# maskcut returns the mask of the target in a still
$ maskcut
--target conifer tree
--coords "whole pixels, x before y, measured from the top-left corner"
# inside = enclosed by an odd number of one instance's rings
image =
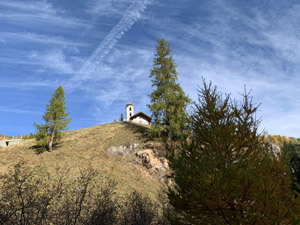
[[[47,148],[50,153],[53,148],[53,144],[59,140],[60,140],[62,133],[60,132],[67,130],[67,126],[71,119],[67,118],[69,114],[65,112],[66,108],[65,103],[64,91],[62,87],[63,86],[59,86],[53,94],[51,99],[49,100],[49,104],[46,105],[46,111],[43,117],[44,121],[45,119],[45,124],[41,125],[34,123],[37,130],[35,136],[37,141],[37,145],[43,147]]]
[[[120,120],[122,123],[124,120],[124,118],[123,113],[121,113]]]
[[[159,136],[164,132],[170,142],[172,138],[180,136],[183,128],[186,121],[186,107],[190,100],[185,94],[177,81],[178,77],[177,78],[178,74],[176,70],[176,66],[174,63],[169,44],[164,41],[164,39],[162,39],[157,42],[156,48],[156,52],[154,60],[153,68],[150,74],[150,78],[152,78],[152,84],[153,92],[149,95],[151,104],[148,106],[152,113],[153,120],[153,124],[152,131],[155,136]]]
[[[169,159],[173,178],[175,182],[174,187],[169,188],[168,195],[171,204],[178,214],[172,218],[173,224],[299,224],[300,206],[299,198],[295,198],[295,193],[290,189],[291,177],[285,154],[275,155],[268,144],[258,132],[259,121],[254,117],[258,106],[253,105],[247,91],[243,95],[243,101],[239,102],[230,99],[229,95],[224,96],[212,86],[204,84],[204,88],[199,91],[199,102],[194,106],[190,122],[191,132],[190,136],[183,142],[181,147],[172,149]]]
[[[290,167],[291,174],[292,178],[291,188],[297,192],[297,196],[299,197],[300,189],[300,148],[299,144],[291,143],[284,142],[282,146],[281,147],[281,151],[285,152],[287,154],[288,158],[288,164]]]

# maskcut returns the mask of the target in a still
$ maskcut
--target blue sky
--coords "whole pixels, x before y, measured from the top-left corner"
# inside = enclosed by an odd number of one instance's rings
[[[262,103],[258,113],[262,118],[261,128],[272,134],[300,137],[300,78],[298,72],[300,68],[300,2],[295,0],[209,0],[63,0],[0,0],[0,133],[14,136],[34,132],[33,122],[42,123],[41,118],[45,111],[45,106],[54,91],[59,85],[63,85],[66,96],[67,110],[72,118],[69,129],[77,129],[119,120],[121,113],[125,114],[125,105],[129,100],[135,105],[135,112],[141,111],[151,115],[147,107],[151,85],[149,74],[152,67],[156,41],[163,38],[171,44],[179,76],[179,82],[184,90],[193,100],[197,99],[197,88],[202,85],[202,77],[216,85],[221,92],[231,93],[231,97],[240,99],[238,92],[242,92],[245,86],[251,91],[254,103]]]

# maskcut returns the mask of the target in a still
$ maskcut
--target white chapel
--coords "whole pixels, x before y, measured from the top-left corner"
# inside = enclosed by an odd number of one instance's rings
[[[130,102],[126,105],[125,110],[126,108],[126,121],[131,121],[137,123],[145,124],[149,124],[150,126],[152,118],[141,112],[134,114],[134,107],[132,103]]]

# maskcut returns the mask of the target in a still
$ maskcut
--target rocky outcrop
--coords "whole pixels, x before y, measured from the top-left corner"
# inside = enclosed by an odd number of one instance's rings
[[[171,181],[167,176],[169,171],[169,167],[168,160],[160,154],[156,147],[161,147],[159,144],[150,142],[152,143],[145,144],[138,152],[136,148],[140,145],[137,143],[126,145],[122,145],[112,146],[107,148],[107,152],[112,155],[126,156],[131,154],[137,151],[135,155],[136,157],[132,161],[132,165],[143,173],[147,176],[151,176],[153,179],[157,179],[161,182],[169,185]]]
[[[165,184],[170,185],[172,181],[168,178],[169,168],[168,160],[164,157],[160,155],[157,149],[150,144],[148,144],[143,147],[143,150],[136,152],[136,156],[137,158],[133,161],[134,165],[145,172],[149,174],[154,178]]]
[[[138,143],[134,143],[129,145],[124,145],[112,146],[107,149],[107,152],[112,155],[118,155],[123,156],[128,155],[134,152],[136,148],[139,144]]]
[[[157,171],[169,169],[169,166],[167,160],[159,155],[156,149],[148,149],[150,148],[143,150],[137,152],[136,155],[140,160],[142,165],[148,169],[150,170],[151,168],[151,172],[154,173]]]

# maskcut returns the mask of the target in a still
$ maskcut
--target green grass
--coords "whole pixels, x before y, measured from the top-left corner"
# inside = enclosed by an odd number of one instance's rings
[[[98,172],[101,177],[106,177],[117,181],[117,190],[120,195],[126,194],[135,190],[146,194],[154,200],[161,191],[163,186],[158,181],[141,170],[134,167],[131,160],[135,157],[134,153],[128,156],[116,156],[108,154],[106,150],[109,147],[115,145],[127,145],[131,143],[139,143],[137,151],[143,147],[146,142],[151,141],[147,137],[147,130],[150,127],[126,122],[115,122],[110,124],[99,125],[85,129],[69,131],[65,133],[61,141],[51,153],[46,151],[39,153],[35,147],[35,140],[31,139],[25,140],[19,144],[3,148],[0,148],[0,176],[6,174],[18,162],[23,161],[32,168],[38,168],[42,175],[46,170],[50,175],[55,176],[57,168],[70,169],[69,175],[70,179],[78,176],[80,170],[92,168]]]

